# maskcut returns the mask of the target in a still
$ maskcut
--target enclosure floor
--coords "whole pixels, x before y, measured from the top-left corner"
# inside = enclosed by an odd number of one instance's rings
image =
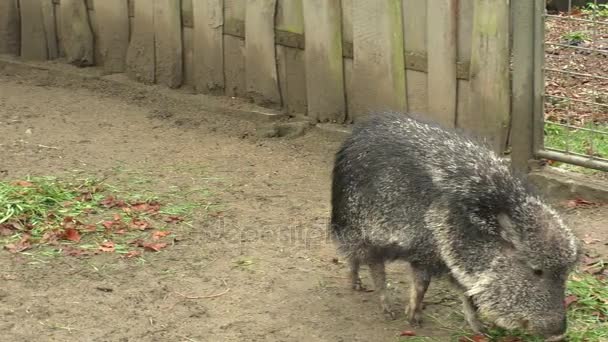
[[[114,255],[101,255],[86,259],[58,257],[41,260],[0,250],[0,330],[5,341],[392,341],[398,341],[399,331],[411,329],[401,314],[395,321],[385,320],[374,292],[355,293],[348,287],[347,270],[324,235],[329,209],[329,180],[333,154],[340,140],[318,130],[294,139],[265,139],[257,137],[255,124],[174,103],[162,103],[155,96],[139,91],[117,94],[107,87],[81,84],[79,80],[57,82],[43,71],[33,71],[25,76],[5,68],[0,74],[0,178],[15,179],[29,175],[90,174],[112,178],[121,170],[130,170],[152,178],[150,192],[175,185],[195,184],[200,176],[220,180],[209,183],[215,199],[225,207],[223,221],[201,217],[177,232],[178,243],[158,253],[145,253],[145,263],[121,259]],[[441,281],[432,283],[428,297],[424,327],[416,330],[418,335],[433,336],[444,342],[451,333],[443,324],[453,318],[462,325],[455,294]],[[608,212],[597,209],[568,211],[566,217],[580,235],[589,234],[604,241],[593,246],[606,254]],[[403,311],[409,285],[404,264],[394,264],[388,270],[398,310]],[[225,293],[215,298],[188,299],[183,296],[202,296]],[[369,275],[363,270],[363,281],[371,287]],[[112,293],[97,288],[112,288]]]

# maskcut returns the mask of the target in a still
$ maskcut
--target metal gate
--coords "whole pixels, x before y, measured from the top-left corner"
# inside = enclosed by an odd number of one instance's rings
[[[570,0],[567,11],[551,13],[546,10],[543,1],[539,1],[544,7],[535,6],[535,33],[536,49],[535,58],[536,80],[535,113],[539,125],[534,130],[534,155],[551,161],[608,171],[608,4],[590,0],[582,7],[575,7]]]

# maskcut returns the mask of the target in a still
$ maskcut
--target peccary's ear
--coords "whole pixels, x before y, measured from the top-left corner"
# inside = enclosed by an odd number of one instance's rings
[[[497,221],[499,225],[499,233],[502,238],[517,248],[520,245],[522,236],[520,231],[517,226],[508,215],[504,213],[497,214]]]

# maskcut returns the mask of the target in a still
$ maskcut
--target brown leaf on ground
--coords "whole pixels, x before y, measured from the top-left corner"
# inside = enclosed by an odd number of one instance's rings
[[[566,204],[566,206],[570,208],[576,208],[584,206],[594,206],[598,204],[593,202],[592,202],[579,198],[575,198],[577,199],[569,200]]]
[[[30,187],[34,184],[28,181],[20,180],[18,181],[13,182],[13,185],[24,187]]]
[[[135,219],[135,218],[131,220],[130,224],[130,228],[135,229],[143,230],[150,229],[152,228],[150,222],[140,219]]]
[[[160,203],[155,201],[150,201],[152,202],[136,202],[131,204],[130,207],[132,210],[142,212],[147,212],[152,214],[157,213],[160,209]]]
[[[416,336],[416,333],[414,331],[410,330],[404,330],[400,332],[399,336]]]
[[[115,245],[112,241],[108,241],[103,243],[102,243],[99,248],[100,251],[105,252],[114,252],[115,250]]]
[[[159,251],[167,246],[167,243],[143,243],[142,246],[145,250],[156,252],[160,252]]]
[[[115,198],[116,197],[110,195],[103,199],[99,204],[104,207],[109,208],[122,207],[126,206],[126,204],[123,200],[119,200]]]
[[[489,342],[489,340],[486,336],[478,334],[476,335],[465,337],[460,337],[458,341],[461,342],[472,342],[470,341],[477,342]]]
[[[8,244],[3,247],[12,253],[16,253],[24,251],[30,248],[31,248],[30,236],[26,234],[22,238],[19,242],[12,244]]]
[[[163,218],[163,221],[167,223],[178,223],[183,221],[184,220],[182,217],[173,215],[170,215]]]
[[[0,236],[7,236],[11,235],[17,230],[15,226],[12,224],[6,223],[2,223],[4,224],[0,224]]]
[[[125,258],[131,258],[141,256],[141,251],[133,250],[134,251],[130,251],[123,256]]]
[[[120,214],[116,213],[113,216],[113,220],[117,222],[122,221],[122,216]]]
[[[565,307],[567,308],[572,304],[577,302],[578,301],[578,297],[574,295],[569,295],[565,298],[564,303]]]
[[[113,221],[104,221],[101,223],[107,230],[108,228],[108,230],[112,228],[115,222]]]
[[[87,256],[91,254],[90,252],[81,248],[78,248],[70,246],[65,246],[61,248],[64,255],[76,257],[83,256]]]
[[[76,229],[72,228],[69,228],[64,231],[63,238],[67,240],[75,242],[79,242],[81,238],[80,234]]]
[[[152,233],[152,237],[154,240],[158,240],[171,234],[171,232],[169,231],[156,231]]]

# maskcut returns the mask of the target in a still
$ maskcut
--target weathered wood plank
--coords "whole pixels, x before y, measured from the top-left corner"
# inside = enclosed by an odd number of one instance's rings
[[[454,127],[456,123],[457,93],[457,22],[458,0],[438,0],[427,2],[427,13],[434,13],[427,19],[428,49],[427,57],[428,63],[428,94],[432,95],[428,104],[428,117],[435,122],[447,127]]]
[[[471,56],[472,40],[472,21],[474,10],[474,0],[459,0],[458,25],[458,60],[462,63],[466,63],[467,68],[466,73],[466,79],[459,74],[457,97],[457,112],[456,125],[459,126],[460,117],[468,115],[470,109],[469,105],[470,97],[470,86],[468,80],[468,69]]]
[[[106,73],[119,73],[125,71],[126,63],[126,57],[129,44],[129,28],[128,5],[127,0],[95,0],[94,4],[95,8],[97,29],[99,40],[99,47],[103,62],[103,68]]]
[[[183,46],[184,52],[183,80],[183,84],[195,87],[195,81],[194,62],[193,58],[194,54],[193,49],[194,51],[193,44],[194,46],[193,37],[193,28],[185,27],[183,29]]]
[[[193,21],[194,25],[193,32],[193,53],[195,77],[195,88],[202,93],[223,94],[225,83],[224,78],[223,25],[223,0],[193,0]]]
[[[249,0],[246,4],[246,22],[247,28],[245,33],[246,61],[246,80],[248,97],[252,98],[258,104],[269,107],[281,107],[281,96],[278,81],[276,57],[274,27],[274,23],[276,11],[276,0]]]
[[[20,17],[17,0],[5,0],[0,3],[0,54],[6,54],[19,55],[20,51]]]
[[[341,0],[342,12],[342,38],[343,44],[342,49],[343,49],[344,81],[344,86],[346,106],[346,116],[345,123],[353,123],[352,113],[356,104],[353,100],[352,85],[352,74],[353,66],[352,53],[353,31],[353,25],[352,21],[353,13],[353,0]]]
[[[156,67],[155,65],[156,82],[167,86],[173,88],[179,87],[182,83],[183,77],[183,60],[182,37],[181,12],[181,1],[177,0],[154,0],[154,24],[155,34],[154,38],[155,44]]]
[[[408,111],[418,113],[425,116],[428,111],[428,80],[426,59],[427,45],[427,6],[425,1],[413,0],[403,0],[404,39],[404,43],[406,51],[406,75]]]
[[[147,84],[151,84],[155,82],[155,36],[154,13],[154,6],[147,2],[139,1],[134,1],[134,14],[131,37],[126,60],[126,72],[129,77],[139,82]]]
[[[287,47],[286,44],[297,45],[301,43],[293,40],[292,41],[291,37],[299,36],[303,37],[304,29],[304,20],[302,0],[279,0],[277,4],[277,11],[275,33],[275,41],[277,53],[278,75],[284,110],[288,113],[296,115],[305,115],[307,111],[305,55],[303,50],[293,47]],[[301,44],[304,48],[303,38]]]
[[[246,97],[245,64],[245,52],[244,29],[243,23],[242,37],[236,37],[231,35],[227,35],[226,28],[230,25],[236,22],[244,23],[246,10],[244,1],[240,0],[224,0],[224,35],[223,39],[224,59],[225,93],[227,96],[238,97]]]
[[[84,0],[63,0],[60,2],[62,35],[62,41],[66,56],[67,62],[81,67],[94,65],[95,61],[94,56],[94,38],[89,19],[87,7]]]
[[[510,12],[508,0],[475,0],[470,75],[471,108],[475,109],[459,120],[462,128],[471,132],[486,140],[491,147],[498,153],[502,153],[506,145],[509,121],[510,95],[509,68],[509,22]]]
[[[356,103],[354,116],[356,120],[363,117],[370,111],[392,111],[405,112],[407,107],[403,28],[402,17],[402,0],[371,1],[361,0],[355,0],[353,4],[353,33],[354,37],[353,48],[354,59],[353,68],[353,99]]]
[[[341,16],[341,6],[339,2],[319,0],[305,0],[304,5],[304,12],[306,43],[305,53],[308,115],[321,122],[333,122],[344,123],[346,116],[346,112],[343,59],[342,55]]]
[[[55,6],[51,0],[42,0],[41,3],[44,30],[45,30],[47,45],[48,59],[55,59],[59,57],[56,23]]]
[[[42,12],[42,3],[38,0],[20,0],[21,26],[21,57],[28,60],[47,60],[48,58],[47,38],[45,33]]]
[[[528,172],[528,163],[533,157],[534,119],[534,63],[530,62],[534,60],[535,48],[535,2],[528,0],[511,0],[513,20],[513,59],[511,108],[512,118],[512,125],[511,132],[516,138],[511,140],[512,153],[511,160],[514,167],[519,171]]]

